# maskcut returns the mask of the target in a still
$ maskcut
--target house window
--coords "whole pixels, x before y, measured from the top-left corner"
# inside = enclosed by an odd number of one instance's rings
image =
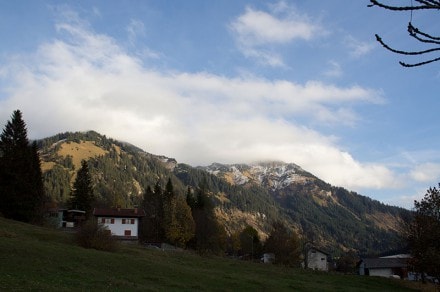
[[[134,219],[124,218],[122,220],[122,224],[135,224],[135,220]]]
[[[124,232],[124,236],[131,236],[131,230],[125,230]]]
[[[114,218],[101,218],[101,223],[103,224],[105,223],[110,224],[114,224]]]

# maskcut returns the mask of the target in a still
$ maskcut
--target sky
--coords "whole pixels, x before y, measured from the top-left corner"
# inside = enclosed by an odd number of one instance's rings
[[[229,164],[274,160],[295,163],[332,185],[341,186],[390,205],[412,208],[414,200],[421,200],[428,188],[436,186],[440,180],[439,113],[440,62],[416,68],[402,68],[397,61],[416,62],[424,58],[399,56],[383,49],[375,39],[376,32],[389,44],[399,49],[427,48],[409,37],[406,28],[411,16],[414,25],[440,36],[434,12],[394,12],[368,6],[369,0],[215,1],[166,1],[106,0],[48,1],[0,0],[0,124],[2,129],[17,108],[22,111],[30,139],[42,139],[62,132],[94,130],[108,137],[132,143],[150,153],[170,157],[193,166],[205,166],[215,162]]]

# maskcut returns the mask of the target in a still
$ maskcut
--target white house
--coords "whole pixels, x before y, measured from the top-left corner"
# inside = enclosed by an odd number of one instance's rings
[[[139,224],[140,218],[145,217],[145,211],[137,208],[132,209],[114,208],[110,209],[104,208],[95,208],[93,211],[93,215],[97,218],[98,224],[101,224],[108,228],[112,235],[118,237],[122,239],[137,239],[139,231]]]
[[[306,257],[307,263],[307,268],[317,270],[324,271],[328,271],[328,253],[322,251],[315,248],[309,248],[307,252],[307,259]]]

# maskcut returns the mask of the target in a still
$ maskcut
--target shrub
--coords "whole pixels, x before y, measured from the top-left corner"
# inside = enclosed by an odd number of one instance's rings
[[[76,235],[76,240],[79,246],[86,248],[92,248],[97,250],[110,251],[115,251],[117,247],[117,241],[112,237],[110,232],[105,226],[97,224],[96,220],[90,220],[85,222],[81,228],[78,231]]]

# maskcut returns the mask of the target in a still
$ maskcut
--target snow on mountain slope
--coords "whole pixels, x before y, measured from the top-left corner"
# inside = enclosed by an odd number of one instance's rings
[[[302,183],[315,178],[297,165],[292,163],[274,162],[263,162],[261,163],[254,163],[249,165],[243,164],[239,164],[227,165],[216,163],[204,168],[207,171],[217,176],[224,177],[229,182],[236,185],[244,185],[248,183],[255,183],[270,189],[272,191],[282,189],[290,185],[295,182],[298,183]]]

